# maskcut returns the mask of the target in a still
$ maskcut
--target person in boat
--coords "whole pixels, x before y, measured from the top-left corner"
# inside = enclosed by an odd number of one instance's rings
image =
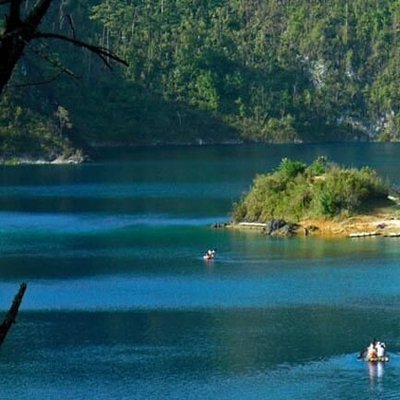
[[[377,355],[377,351],[376,347],[378,342],[376,339],[373,339],[367,349],[366,359],[369,360],[376,359]]]
[[[376,346],[376,351],[378,360],[379,359],[383,359],[385,356],[385,343],[381,342],[378,342]]]
[[[367,361],[374,362],[386,362],[390,359],[386,356],[386,347],[385,343],[377,341],[375,338],[370,344],[367,349],[363,358]]]
[[[216,258],[215,257],[216,249],[211,249],[207,250],[207,251],[203,257],[203,258],[208,260]]]
[[[203,257],[204,259],[209,260],[214,258],[213,250],[209,249],[204,255]]]

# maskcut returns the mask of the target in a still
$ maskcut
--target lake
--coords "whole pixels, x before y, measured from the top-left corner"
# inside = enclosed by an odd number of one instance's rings
[[[326,145],[261,145],[110,149],[99,151],[99,161],[82,165],[0,166],[0,309],[4,315],[23,280],[29,284],[18,319],[0,350],[0,390],[2,399],[250,399],[345,399],[398,399],[400,394],[400,238],[378,238],[323,240],[317,238],[271,239],[257,234],[210,228],[212,223],[228,221],[232,205],[249,187],[256,174],[274,170],[283,157],[310,162],[321,154],[342,165],[358,167],[368,164],[395,184],[400,186],[400,144],[330,144]],[[386,342],[391,358],[387,365],[370,365],[356,359],[356,355],[374,336]],[[207,248],[218,248],[217,259],[206,263],[201,256]]]

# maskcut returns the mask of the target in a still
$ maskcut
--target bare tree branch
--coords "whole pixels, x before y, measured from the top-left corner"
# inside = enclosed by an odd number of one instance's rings
[[[78,47],[81,47],[89,50],[97,55],[105,62],[107,66],[111,68],[111,67],[106,58],[107,57],[113,60],[123,64],[127,66],[128,64],[126,61],[119,57],[114,54],[107,49],[103,47],[94,45],[60,34],[54,33],[49,33],[37,32],[33,34],[33,38],[38,39],[56,39],[68,42]]]
[[[28,50],[32,52],[43,59],[50,64],[56,68],[60,70],[60,73],[64,73],[75,79],[79,78],[74,72],[69,69],[65,67],[57,60],[55,60],[50,57],[50,53],[43,53],[40,49],[36,50],[31,46]]]
[[[39,0],[39,1],[31,11],[27,18],[24,21],[27,26],[30,26],[33,31],[35,31],[39,25],[44,16],[47,12],[52,2],[52,0]],[[14,1],[16,0],[11,0]]]
[[[50,6],[52,0],[38,0],[33,7],[27,17],[24,21],[20,19],[20,14],[21,0],[9,0],[10,8],[8,14],[5,19],[5,26],[0,39],[0,94],[8,82],[15,67],[18,61],[21,57],[27,44],[32,40],[33,35],[37,29]]]
[[[58,73],[53,76],[46,79],[45,80],[28,82],[24,83],[16,84],[11,84],[8,86],[17,88],[33,86],[45,85],[53,82],[59,78],[65,71],[63,70],[59,71],[58,72]]]
[[[0,94],[1,94],[9,80],[14,69],[26,48],[33,39],[56,39],[71,43],[76,46],[86,49],[94,53],[111,69],[110,60],[126,65],[128,65],[126,61],[114,54],[106,48],[90,44],[80,40],[76,39],[74,25],[70,16],[68,21],[72,32],[73,37],[66,36],[61,34],[51,33],[42,33],[38,29],[53,0],[37,0],[28,13],[26,19],[21,19],[21,9],[23,0],[0,0],[0,5],[10,4],[9,9],[5,16],[5,24],[0,36]],[[74,76],[72,72],[64,68],[64,72]]]

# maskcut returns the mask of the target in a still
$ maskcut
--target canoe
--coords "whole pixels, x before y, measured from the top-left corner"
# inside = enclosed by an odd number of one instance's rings
[[[375,357],[371,358],[367,357],[367,350],[364,350],[358,354],[357,358],[364,361],[373,363],[384,362],[389,362],[389,357],[390,356],[386,355],[379,357]]]
[[[368,359],[369,358],[365,358],[365,361],[373,363],[384,362],[389,362],[389,357],[387,356],[383,356],[381,357],[376,357]]]

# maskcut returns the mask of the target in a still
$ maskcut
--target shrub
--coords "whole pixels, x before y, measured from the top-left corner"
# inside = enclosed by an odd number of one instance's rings
[[[279,166],[277,171],[282,173],[283,174],[287,176],[285,177],[292,178],[296,176],[296,175],[304,173],[304,172],[306,168],[306,164],[302,162],[296,161],[292,161],[287,158],[283,158]]]
[[[265,222],[274,218],[282,218],[297,221],[303,218],[312,217],[332,217],[356,214],[367,207],[376,200],[386,199],[389,191],[388,185],[371,168],[365,167],[360,169],[348,168],[341,168],[335,165],[330,165],[325,157],[319,157],[309,166],[301,162],[283,159],[277,170],[271,174],[257,176],[250,191],[233,207],[233,221]]]

